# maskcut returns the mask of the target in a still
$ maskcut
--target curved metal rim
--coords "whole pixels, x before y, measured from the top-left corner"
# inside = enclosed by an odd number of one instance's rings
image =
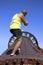
[[[22,33],[26,33],[31,35],[33,37],[35,37],[33,38],[37,41],[36,42],[38,46],[38,42],[35,36],[29,32],[23,31],[22,32]]]
[[[30,37],[33,37],[35,40],[38,47],[38,42],[35,36],[32,34],[30,32],[22,31],[22,34],[25,33],[30,35]],[[14,38],[15,39],[14,36],[11,36],[9,40],[8,45],[9,45],[9,43],[10,43],[12,38]],[[22,35],[23,36],[23,35]],[[25,37],[26,37],[26,36]],[[27,37],[28,38],[28,37]]]

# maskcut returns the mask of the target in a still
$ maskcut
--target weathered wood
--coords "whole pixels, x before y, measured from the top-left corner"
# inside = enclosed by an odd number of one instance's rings
[[[22,35],[22,43],[20,47],[21,53],[19,54],[16,55],[18,56],[10,56],[11,52],[12,53],[14,46],[16,43],[17,42],[19,41],[15,40],[14,39],[14,43],[10,46],[9,46],[5,52],[0,56],[0,65],[43,65],[43,49],[40,48],[38,44],[37,40],[33,34],[32,36],[32,34],[27,32],[23,32]],[[11,40],[10,38],[10,40],[9,43]]]

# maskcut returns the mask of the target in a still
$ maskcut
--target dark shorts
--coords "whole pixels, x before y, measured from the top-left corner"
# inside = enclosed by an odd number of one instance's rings
[[[20,29],[11,29],[10,31],[13,35],[14,36],[18,38],[22,37],[22,33]]]

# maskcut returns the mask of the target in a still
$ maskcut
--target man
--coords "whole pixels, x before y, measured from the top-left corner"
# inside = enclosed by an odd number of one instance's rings
[[[10,25],[10,31],[18,40],[19,41],[15,44],[14,49],[11,54],[11,55],[15,55],[15,53],[18,49],[20,46],[22,41],[22,37],[21,26],[22,22],[26,27],[28,24],[28,23],[25,19],[24,17],[26,16],[27,12],[24,10],[18,13],[13,16],[12,21]]]

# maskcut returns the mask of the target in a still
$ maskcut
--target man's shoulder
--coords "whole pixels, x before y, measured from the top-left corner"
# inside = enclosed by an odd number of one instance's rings
[[[15,14],[14,14],[12,18],[13,20],[18,14],[19,13]]]
[[[23,18],[25,17],[21,14],[19,14],[17,15],[21,18]]]

